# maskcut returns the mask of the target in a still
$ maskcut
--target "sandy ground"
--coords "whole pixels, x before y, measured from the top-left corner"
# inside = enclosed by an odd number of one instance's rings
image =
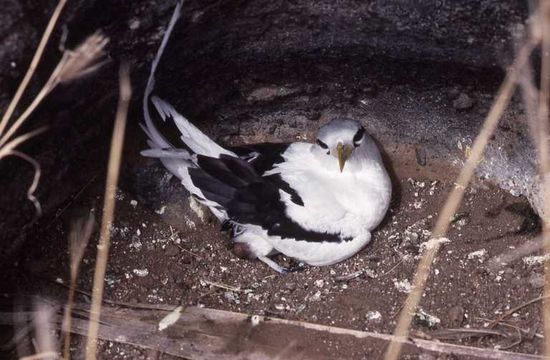
[[[373,242],[357,255],[337,265],[326,267],[306,267],[301,271],[285,275],[276,274],[261,262],[237,259],[230,251],[228,238],[206,211],[183,196],[156,207],[149,207],[127,191],[119,191],[117,197],[117,219],[112,228],[112,245],[106,279],[105,297],[114,301],[142,303],[185,304],[306,321],[354,329],[391,333],[404,300],[410,289],[416,263],[428,240],[439,209],[452,185],[450,181],[418,177],[398,179],[399,192],[387,218],[374,234]],[[515,249],[538,232],[538,222],[524,199],[514,197],[494,187],[479,183],[467,192],[464,203],[433,266],[419,312],[415,318],[414,328],[418,336],[439,338],[437,330],[457,328],[487,329],[489,322],[510,309],[540,295],[543,282],[542,268],[537,257],[524,258],[497,269],[489,269],[490,258]],[[63,296],[65,290],[55,282],[68,284],[68,262],[66,252],[67,223],[76,213],[68,211],[36,232],[35,247],[29,249],[17,272],[12,272],[7,279],[17,291]],[[504,336],[461,337],[455,333],[444,336],[444,340],[484,347],[505,348],[518,352],[537,353],[541,351],[540,335],[542,326],[538,304],[526,307],[506,318],[506,324],[496,327]],[[79,289],[90,290],[93,274],[95,236],[85,255],[79,281]],[[100,203],[102,191],[101,180],[86,189],[70,207],[82,209]],[[148,353],[128,346],[108,343],[101,348],[105,358],[134,358]],[[169,224],[162,218],[178,204],[190,209]],[[291,259],[277,255],[276,261],[290,264]],[[86,296],[79,296],[79,301],[90,301]],[[170,186],[180,186],[173,178]],[[523,333],[520,340],[517,330]]]

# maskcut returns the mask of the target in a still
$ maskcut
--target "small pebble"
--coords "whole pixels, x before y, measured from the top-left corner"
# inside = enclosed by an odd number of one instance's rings
[[[472,99],[466,94],[465,93],[461,93],[453,102],[453,107],[458,110],[466,110],[472,108],[474,103]]]

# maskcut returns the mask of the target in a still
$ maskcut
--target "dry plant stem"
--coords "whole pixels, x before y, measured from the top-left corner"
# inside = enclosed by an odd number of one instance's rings
[[[544,300],[548,298],[547,296],[542,296],[535,298],[524,303],[511,309],[504,313],[499,317],[491,321],[489,325],[490,328],[494,327],[497,324],[501,322],[507,317],[518,311],[525,307],[537,302],[540,301]]]
[[[67,0],[60,0],[57,5],[50,19],[35,53],[27,71],[14,96],[0,122],[0,136],[3,133],[16,107],[31,79],[40,60],[46,45],[56,24],[61,12],[65,5]]]
[[[93,65],[103,54],[103,48],[108,44],[109,40],[97,32],[87,38],[73,51],[65,51],[61,59],[46,83],[31,103],[13,124],[8,129],[4,135],[0,134],[0,148],[3,147],[42,101],[55,87],[61,83],[72,81],[93,71],[100,67],[104,62]]]
[[[538,128],[539,136],[538,142],[539,158],[539,168],[542,185],[543,197],[544,201],[543,205],[542,230],[544,253],[549,255],[550,251],[550,245],[548,241],[550,234],[550,163],[549,144],[548,105],[550,90],[550,35],[548,32],[550,29],[550,2],[547,0],[540,1],[540,9],[539,13],[541,18],[540,22],[542,41],[542,54],[541,71],[540,88],[538,104],[538,116],[539,124]],[[546,260],[544,265],[545,275],[543,307],[544,333],[545,337],[544,344],[544,353],[546,357],[550,356],[550,301],[547,296],[550,296],[550,261]]]
[[[22,357],[18,360],[31,360],[50,359],[56,359],[59,357],[57,353],[58,352],[51,351],[47,351],[49,352],[44,352],[29,356]]]
[[[28,200],[32,202],[35,207],[36,213],[40,217],[42,210],[40,203],[34,195],[35,190],[36,191],[41,174],[41,168],[38,162],[29,156],[21,152],[14,150],[12,150],[9,154],[20,158],[26,161],[32,165],[34,169],[34,175],[33,180],[27,191],[27,196]]]
[[[54,70],[47,82],[40,91],[35,97],[31,103],[19,117],[15,122],[7,131],[4,135],[0,137],[0,149],[7,143],[10,138],[33,112],[36,108],[42,101],[53,89],[56,84],[55,79],[59,74],[62,69],[62,65],[66,56],[65,54],[60,62]]]
[[[525,65],[536,43],[535,41],[530,41],[523,46],[509,70],[500,88],[496,99],[485,120],[483,126],[473,144],[471,152],[464,165],[456,181],[455,186],[449,195],[438,218],[432,234],[433,238],[437,239],[446,236],[450,220],[457,210],[462,200],[465,190],[468,185],[481,158],[485,147],[489,140],[515,89],[521,70]],[[385,355],[384,360],[397,360],[401,351],[402,343],[408,335],[413,316],[421,298],[432,263],[441,244],[437,243],[432,247],[428,248],[423,254],[414,277],[412,290],[405,301],[403,309],[400,314],[394,333],[396,337],[390,344]]]
[[[4,146],[0,148],[0,160],[4,157],[12,155],[12,153],[15,148],[31,138],[45,131],[47,128],[43,127],[24,134],[17,137],[9,142]]]
[[[111,145],[111,149],[108,167],[104,204],[100,234],[93,285],[92,302],[90,312],[90,321],[88,329],[88,336],[86,346],[86,360],[96,359],[96,354],[97,340],[99,325],[99,321],[106,269],[110,244],[110,228],[114,218],[115,200],[116,188],[118,181],[122,152],[128,107],[131,96],[131,89],[128,66],[123,64],[120,69],[119,80],[119,99]]]
[[[70,264],[70,282],[68,300],[65,310],[62,324],[63,342],[63,356],[64,360],[70,360],[70,335],[71,327],[72,311],[76,289],[78,273],[85,250],[93,231],[94,225],[94,216],[90,213],[86,220],[82,219],[78,220],[73,224],[69,238]]]

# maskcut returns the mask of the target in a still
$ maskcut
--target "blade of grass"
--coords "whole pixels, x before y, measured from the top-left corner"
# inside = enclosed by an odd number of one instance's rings
[[[93,283],[92,302],[90,312],[90,321],[88,329],[88,336],[86,346],[86,360],[96,359],[97,338],[98,334],[100,313],[104,287],[104,281],[110,244],[110,229],[114,218],[115,202],[115,197],[119,174],[128,108],[131,95],[131,88],[128,65],[123,64],[120,69],[119,78],[119,99],[111,145],[104,199],[104,204],[98,249]]]
[[[68,0],[60,0],[57,5],[50,19],[39,43],[39,44],[27,71],[6,111],[3,116],[0,122],[0,135],[2,135],[12,115],[31,79],[42,56],[45,47],[48,41],[60,15],[67,1]]]
[[[539,41],[531,40],[526,43],[519,52],[513,64],[508,70],[505,78],[499,90],[497,97],[490,110],[480,131],[473,144],[472,149],[456,181],[455,186],[449,195],[438,218],[432,234],[433,239],[445,237],[452,217],[458,209],[462,200],[464,192],[470,181],[477,165],[481,159],[485,148],[516,87],[521,70],[526,64],[533,49]],[[398,340],[392,340],[385,355],[384,360],[397,360],[401,351],[402,343],[408,336],[413,316],[419,303],[427,280],[432,263],[440,247],[440,243],[436,241],[435,246],[429,248],[423,253],[413,280],[413,287],[406,300],[398,320],[394,334]]]

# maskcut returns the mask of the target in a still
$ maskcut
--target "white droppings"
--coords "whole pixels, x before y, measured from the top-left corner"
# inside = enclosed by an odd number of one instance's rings
[[[194,221],[189,218],[190,217],[185,216],[184,219],[186,224],[188,228],[193,229],[197,228],[196,227],[196,225]]]
[[[405,293],[410,293],[411,289],[412,291],[412,286],[407,278],[399,281],[395,278],[393,280],[395,288],[399,291]]]
[[[368,321],[379,322],[381,321],[382,317],[381,313],[378,311],[368,311],[366,315],[366,317]]]
[[[468,260],[478,259],[479,262],[482,263],[484,262],[486,257],[487,257],[487,250],[485,249],[479,249],[481,250],[474,251],[468,254],[467,257]]]
[[[447,243],[451,243],[449,239],[445,237],[440,237],[438,238],[433,238],[427,241],[420,244],[420,252],[422,252],[425,250],[427,250],[435,248]]]
[[[166,207],[167,206],[163,206],[159,209],[154,211],[158,214],[161,215],[163,215],[165,213]]]
[[[204,210],[202,206],[196,199],[191,196],[189,198],[189,206],[202,221],[205,221],[205,215]]]
[[[259,325],[259,324],[261,320],[260,316],[256,315],[253,315],[250,320],[253,327]]]
[[[308,299],[311,301],[320,301],[321,297],[321,291],[318,291]]]
[[[138,205],[138,201],[133,199],[130,201],[130,205],[134,207],[136,207]]]
[[[149,273],[148,269],[133,269],[133,273],[137,276],[140,277],[144,277],[148,275]]]
[[[529,256],[525,257],[522,259],[524,263],[530,266],[543,264],[544,262],[550,258],[550,254],[545,254],[547,255],[535,256]]]

